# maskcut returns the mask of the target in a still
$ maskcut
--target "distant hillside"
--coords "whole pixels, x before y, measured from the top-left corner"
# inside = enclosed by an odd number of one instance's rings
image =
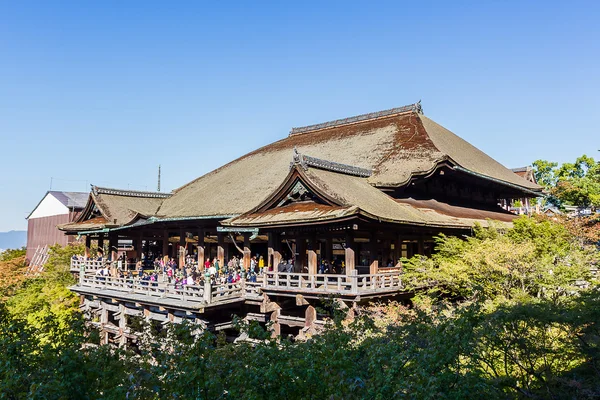
[[[7,232],[0,232],[0,249],[14,249],[22,247],[26,245],[27,239],[27,231],[11,231]]]

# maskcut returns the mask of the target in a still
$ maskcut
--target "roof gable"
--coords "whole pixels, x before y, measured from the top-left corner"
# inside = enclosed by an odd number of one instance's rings
[[[64,215],[69,214],[70,210],[67,206],[63,204],[60,200],[56,198],[52,192],[47,192],[42,199],[32,211],[27,218],[28,219],[41,218],[51,216],[60,215]]]

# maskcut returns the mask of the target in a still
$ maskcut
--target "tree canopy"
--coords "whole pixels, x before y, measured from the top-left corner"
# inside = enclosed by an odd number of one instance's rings
[[[591,157],[584,155],[575,160],[573,163],[565,163],[559,166],[557,162],[551,162],[544,160],[538,160],[533,163],[534,171],[537,182],[545,187],[549,194],[548,200],[552,203],[559,206],[566,204],[581,207],[587,207],[598,208],[600,205],[600,164]]]

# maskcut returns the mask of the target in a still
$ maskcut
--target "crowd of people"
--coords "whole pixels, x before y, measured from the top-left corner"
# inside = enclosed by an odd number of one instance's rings
[[[214,284],[236,283],[242,280],[253,282],[267,270],[273,271],[274,267],[266,267],[264,256],[256,255],[251,257],[249,267],[244,267],[243,258],[234,256],[221,266],[218,258],[207,258],[204,263],[203,268],[199,268],[196,258],[189,255],[185,257],[185,265],[180,269],[177,259],[168,256],[155,258],[149,269],[145,259],[136,259],[134,271],[128,267],[131,263],[121,254],[115,262],[104,258],[100,251],[95,259],[95,261],[105,261],[104,266],[96,271],[96,276],[100,279],[111,277],[125,279],[138,280],[144,284],[155,285],[160,282],[172,284],[176,287],[182,287],[186,285],[203,285],[207,278]],[[317,274],[345,274],[345,262],[334,259],[330,262],[322,259],[317,269]],[[275,267],[278,272],[285,273],[296,273],[294,259],[282,259],[279,264]],[[73,256],[73,259],[84,259],[84,256]],[[302,272],[308,272],[306,266]]]

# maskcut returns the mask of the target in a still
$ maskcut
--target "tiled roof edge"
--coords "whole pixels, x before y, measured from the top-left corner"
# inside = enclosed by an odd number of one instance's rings
[[[310,167],[355,176],[368,178],[372,175],[372,170],[368,169],[321,159],[301,154],[294,147],[294,153],[293,160],[290,166],[291,167],[297,164],[306,169]]]
[[[401,113],[414,112],[421,114],[423,113],[420,99],[419,102],[412,104],[396,108],[370,113],[360,115],[326,122],[302,127],[295,127],[291,129],[289,136],[334,127],[378,118]]]
[[[146,191],[129,190],[125,190],[92,186],[92,190],[94,195],[103,194],[123,196],[133,197],[152,198],[166,198],[171,197],[171,193],[152,192]]]

